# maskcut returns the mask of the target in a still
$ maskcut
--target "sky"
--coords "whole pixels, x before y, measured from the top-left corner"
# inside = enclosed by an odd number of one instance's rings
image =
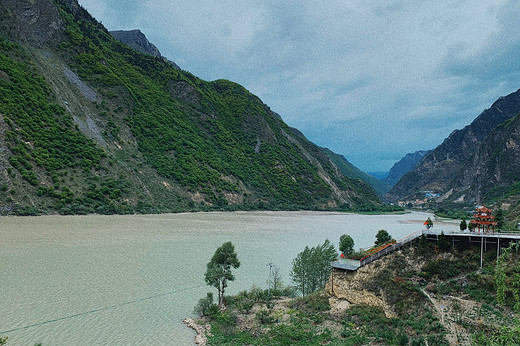
[[[302,131],[309,140],[343,155],[357,167],[367,172],[386,171],[407,153],[437,147],[453,130],[463,128],[500,97],[520,89],[520,0],[471,1],[453,0],[420,1],[414,0],[176,0],[79,0],[80,4],[110,30],[140,29],[162,54],[182,68],[205,80],[227,79],[239,83],[258,96],[289,125]]]

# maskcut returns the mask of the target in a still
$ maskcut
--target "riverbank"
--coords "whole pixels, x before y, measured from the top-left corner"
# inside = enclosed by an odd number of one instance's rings
[[[203,320],[201,319],[196,320],[192,318],[186,318],[181,321],[189,328],[192,329],[196,332],[195,340],[195,344],[202,346],[206,346],[208,340],[207,336],[212,336],[211,331],[211,325]]]

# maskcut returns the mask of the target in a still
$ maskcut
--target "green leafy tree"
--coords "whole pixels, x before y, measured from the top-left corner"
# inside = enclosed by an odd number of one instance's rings
[[[340,238],[339,250],[346,256],[350,256],[354,251],[354,241],[350,235],[342,235]]]
[[[462,231],[466,230],[468,226],[467,227],[467,223],[465,219],[463,219],[460,224],[459,226],[461,231]]]
[[[5,345],[7,341],[8,337],[0,337],[0,345]]]
[[[218,305],[220,309],[224,304],[224,294],[229,282],[234,280],[234,276],[231,272],[231,268],[237,268],[241,265],[234,247],[231,242],[226,242],[216,250],[213,256],[207,266],[207,270],[205,274],[205,281],[207,284],[216,288],[218,292]]]
[[[391,235],[386,231],[386,230],[382,229],[381,230],[380,229],[376,235],[376,238],[375,245],[379,246],[387,243],[391,241],[392,239]]]
[[[424,224],[425,225],[427,229],[429,229],[433,227],[433,222],[430,217],[428,217]]]
[[[469,231],[473,231],[474,227],[473,223],[469,222],[468,225],[468,229]]]
[[[495,214],[495,218],[493,219],[497,222],[496,229],[498,230],[502,230],[504,226],[504,220],[505,222],[504,215],[504,210],[500,208],[498,208]]]
[[[332,269],[330,263],[338,257],[337,251],[327,238],[323,244],[312,248],[307,247],[301,252],[297,256],[293,261],[293,267],[290,276],[292,280],[297,286],[298,289],[304,296],[323,288],[328,280]]]

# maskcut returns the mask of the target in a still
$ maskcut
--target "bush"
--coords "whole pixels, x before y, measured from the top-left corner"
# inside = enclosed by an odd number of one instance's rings
[[[206,297],[200,299],[194,309],[194,313],[200,316],[206,316],[210,315],[210,311],[212,314],[217,308],[216,304],[213,303],[213,293],[209,292],[208,292]]]
[[[379,246],[387,243],[391,241],[392,239],[391,235],[386,231],[386,230],[382,229],[381,230],[380,229],[376,235],[376,238],[375,245]]]

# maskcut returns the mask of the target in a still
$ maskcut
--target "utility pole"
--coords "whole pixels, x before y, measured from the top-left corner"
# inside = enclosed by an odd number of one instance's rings
[[[483,266],[483,251],[484,237],[482,233],[481,238],[481,256],[480,267],[482,270]]]
[[[269,266],[269,270],[268,285],[268,298],[270,298],[271,279],[272,267],[275,266],[271,262],[266,265]]]

